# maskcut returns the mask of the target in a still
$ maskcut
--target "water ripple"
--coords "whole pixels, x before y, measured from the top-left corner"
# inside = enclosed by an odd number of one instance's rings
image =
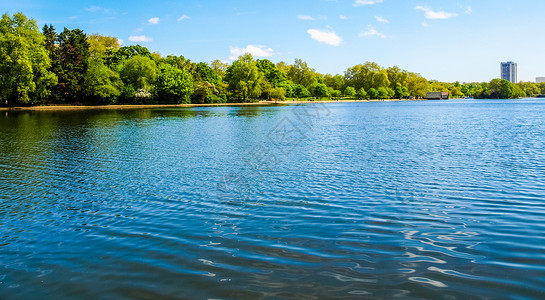
[[[267,137],[280,121],[294,118],[294,106],[187,108],[128,111],[50,112],[14,112],[0,119],[0,237],[0,299],[55,298],[116,298],[156,299],[167,298],[266,299],[371,299],[488,298],[545,299],[545,208],[545,143],[541,137],[545,132],[542,114],[545,103],[533,99],[508,102],[473,101],[328,104],[326,114],[304,124],[292,121],[303,134],[296,146],[285,152],[280,143]],[[274,155],[275,161],[261,161]]]

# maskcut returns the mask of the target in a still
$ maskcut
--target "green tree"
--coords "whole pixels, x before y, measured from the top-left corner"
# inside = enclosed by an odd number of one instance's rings
[[[280,71],[272,62],[266,59],[257,60],[257,64],[258,68],[263,74],[264,78],[269,82],[270,82],[273,87],[279,87],[283,85],[287,82],[287,78],[285,74]]]
[[[105,36],[95,33],[87,36],[90,48],[90,52],[91,56],[99,56],[103,57],[109,52],[113,52],[118,50],[120,46],[119,40],[115,37]]]
[[[221,78],[220,77],[214,70],[214,69],[207,65],[206,63],[201,62],[197,64],[196,65],[196,72],[198,76],[197,80],[211,83],[212,84],[216,85],[220,82]]]
[[[375,98],[382,99],[388,99],[390,98],[390,94],[388,90],[390,88],[383,87],[379,87],[377,91],[377,97]]]
[[[393,67],[387,68],[387,73],[388,79],[390,83],[390,88],[397,91],[398,87],[402,88],[407,86],[408,72],[404,70],[401,70],[399,67],[395,66]],[[398,96],[396,93],[396,97],[406,97],[404,96]]]
[[[118,74],[105,65],[102,58],[98,57],[94,57],[90,59],[85,81],[84,92],[85,96],[90,103],[105,104],[112,104],[116,103],[117,99],[121,94],[121,91],[123,84]]]
[[[395,90],[394,96],[397,98],[404,98],[409,96],[409,92],[408,88],[404,86],[398,85]]]
[[[368,92],[367,91],[368,96],[372,99],[378,99],[379,97],[379,92],[378,90],[374,88],[370,88]]]
[[[313,96],[318,98],[327,97],[329,96],[329,92],[327,87],[325,84],[321,83],[316,83],[312,85],[310,89]]]
[[[17,13],[11,17],[7,14],[3,14],[0,20],[0,99],[4,101],[11,101],[25,104],[36,99],[40,101],[48,95],[48,87],[56,83],[56,76],[47,70],[50,65],[50,61],[46,47],[44,37],[39,31],[35,20],[29,19],[21,13]]]
[[[354,97],[356,95],[356,91],[354,87],[350,86],[349,86],[345,88],[344,92],[344,96],[349,97]]]
[[[211,62],[211,66],[218,75],[222,78],[224,77],[229,66],[229,64],[228,64],[216,59],[217,60],[215,60]]]
[[[340,90],[336,90],[332,89],[329,91],[329,95],[332,97],[336,98],[340,98],[342,96],[342,92]]]
[[[64,31],[57,36],[57,45],[53,51],[52,60],[53,58],[52,71],[58,76],[58,83],[55,87],[54,92],[54,97],[59,101],[70,100],[75,101],[82,97],[82,90],[87,72],[90,54],[89,49],[89,44],[87,40],[87,36],[79,29],[70,30],[64,27]]]
[[[169,64],[163,63],[158,66],[159,72],[156,81],[156,91],[161,101],[180,103],[190,103],[190,96],[193,92],[193,77],[187,72],[177,68]]]
[[[409,95],[411,95],[417,98],[421,98],[425,97],[427,92],[430,91],[429,88],[429,82],[424,78],[418,74],[414,73],[409,73],[408,75],[407,84]]]
[[[290,66],[288,71],[286,75],[292,82],[296,84],[300,84],[308,88],[312,85],[318,82],[315,70],[310,68],[307,63],[299,59],[295,59],[294,65]]]
[[[348,69],[345,72],[345,79],[347,84],[354,87],[357,90],[361,88],[368,90],[373,87],[376,88],[380,87],[375,85],[375,79],[381,81],[387,81],[387,74],[385,79],[382,75],[374,76],[382,70],[379,65],[373,62],[367,62],[362,65],[360,64]]]
[[[157,77],[157,70],[155,62],[150,58],[146,56],[135,56],[128,59],[122,66],[120,72],[120,76],[126,87],[124,95],[126,97],[131,97],[130,93],[131,89],[135,93],[140,91],[140,95],[146,95],[152,91]]]
[[[452,86],[449,90],[450,96],[453,97],[459,97],[464,96],[461,86]]]
[[[525,94],[525,95],[529,97],[533,97],[540,94],[541,92],[541,90],[536,83],[532,82],[521,82],[517,84],[516,84]]]
[[[375,89],[384,88],[388,88],[390,85],[387,72],[386,70],[380,70],[372,75],[372,87],[377,88]]]
[[[331,74],[326,74],[323,78],[323,83],[327,85],[329,87],[333,88],[333,90],[343,90],[345,83],[344,77],[338,74],[334,76],[330,75]]]
[[[232,64],[227,70],[225,77],[225,80],[228,84],[228,90],[230,91],[233,98],[246,101],[248,97],[259,97],[261,93],[260,86],[262,75],[257,66],[256,62],[250,54],[246,54],[241,56],[236,60]]]
[[[368,95],[364,88],[360,88],[357,92],[356,95],[357,99],[365,99],[369,96]]]
[[[275,88],[273,88],[270,93],[270,98],[272,99],[284,101],[285,99],[285,91],[283,88],[277,87]]]
[[[291,88],[293,92],[293,96],[297,98],[301,98],[308,97],[311,95],[307,88],[302,85],[298,84],[293,84],[291,87]]]
[[[145,47],[138,45],[132,45],[128,46],[122,47],[116,50],[112,49],[107,49],[107,55],[106,62],[109,66],[122,64],[125,61],[133,57],[137,56],[141,56],[146,57],[152,59],[153,57],[152,53]]]

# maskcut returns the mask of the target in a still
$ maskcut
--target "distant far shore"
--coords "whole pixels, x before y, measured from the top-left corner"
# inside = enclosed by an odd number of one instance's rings
[[[319,100],[313,101],[305,100],[265,101],[254,102],[234,103],[195,104],[130,104],[124,105],[120,104],[116,105],[79,105],[63,104],[20,107],[0,107],[0,111],[50,111],[85,110],[92,110],[137,109],[162,108],[173,108],[196,107],[232,106],[248,106],[271,105],[293,104],[306,103],[337,103],[360,102],[373,102],[396,101],[424,101],[427,99],[416,99],[412,100],[402,99],[403,100],[393,99],[380,100],[376,99],[366,100],[358,100],[351,99],[347,100]]]

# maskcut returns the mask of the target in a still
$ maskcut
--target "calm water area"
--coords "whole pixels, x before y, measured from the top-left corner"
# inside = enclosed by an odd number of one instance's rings
[[[523,99],[519,100],[469,100],[310,104],[298,105],[164,108],[125,110],[48,111],[0,111],[0,299],[432,299],[545,299],[545,100]]]

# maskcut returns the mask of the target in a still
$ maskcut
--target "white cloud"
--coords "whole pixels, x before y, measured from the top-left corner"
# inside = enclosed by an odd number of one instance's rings
[[[378,22],[383,23],[389,23],[389,21],[381,16],[375,16],[375,18]]]
[[[356,0],[353,5],[354,6],[360,6],[371,5],[381,3],[384,1],[382,0]]]
[[[472,7],[470,6],[465,6],[465,7],[461,5],[460,4],[460,8],[464,9],[464,12],[467,14],[471,14],[472,12]]]
[[[422,24],[423,27],[429,27],[430,25],[425,21],[423,21]]]
[[[183,15],[176,20],[178,21],[182,21],[186,19],[190,19],[190,17],[184,14],[185,15]]]
[[[428,19],[447,19],[458,16],[458,14],[441,11],[434,11],[431,9],[427,7],[421,6],[416,6],[415,8],[416,10],[420,10],[425,12],[425,18]]]
[[[378,32],[374,27],[370,26],[369,26],[367,31],[362,31],[359,35],[359,37],[371,37],[375,36],[383,38],[387,37],[383,34]]]
[[[312,16],[308,15],[297,15],[297,18],[301,20],[314,20],[314,18]]]
[[[153,41],[153,39],[144,35],[139,35],[141,36],[131,36],[129,37],[129,41],[134,42],[149,42]]]
[[[274,55],[274,50],[265,46],[259,45],[248,45],[244,48],[232,47],[230,47],[230,55],[229,59],[234,60],[238,58],[238,57],[247,53],[251,54],[254,57],[270,57]]]
[[[123,45],[124,41],[125,40],[119,39],[118,40],[118,45],[121,47]]]
[[[159,22],[159,18],[157,17],[152,17],[154,18],[150,18],[148,21],[149,24],[158,24]]]
[[[116,12],[115,11],[111,9],[103,8],[105,7],[96,6],[92,6],[84,9],[86,10],[86,11],[94,13],[101,12],[99,13],[104,13],[108,14]]]
[[[348,18],[344,15],[340,14],[342,15],[339,15],[339,19],[343,20],[347,20]]]
[[[310,34],[311,38],[319,42],[322,42],[330,45],[337,46],[342,42],[342,38],[338,36],[335,32],[331,30],[327,30],[309,29],[306,33]]]

